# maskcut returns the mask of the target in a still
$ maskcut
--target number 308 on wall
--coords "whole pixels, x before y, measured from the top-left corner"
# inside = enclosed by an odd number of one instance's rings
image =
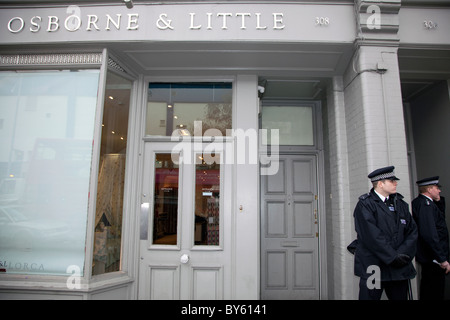
[[[316,17],[315,20],[315,25],[326,26],[330,24],[330,20],[329,17]]]

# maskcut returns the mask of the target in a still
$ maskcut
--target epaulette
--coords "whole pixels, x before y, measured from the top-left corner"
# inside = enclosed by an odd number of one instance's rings
[[[361,200],[364,200],[370,196],[370,193],[367,193],[362,195],[358,198]]]

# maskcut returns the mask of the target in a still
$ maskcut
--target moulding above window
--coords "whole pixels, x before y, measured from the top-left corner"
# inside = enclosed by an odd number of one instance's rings
[[[8,67],[15,66],[13,67],[28,66],[97,66],[101,65],[102,61],[102,53],[66,53],[44,54],[0,54],[0,67]]]

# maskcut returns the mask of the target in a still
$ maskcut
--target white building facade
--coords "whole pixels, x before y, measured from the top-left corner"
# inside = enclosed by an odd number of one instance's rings
[[[449,142],[450,96],[450,2],[413,0],[365,1],[71,1],[43,1],[33,6],[27,1],[1,1],[0,6],[0,206],[0,298],[5,299],[277,299],[349,300],[358,298],[357,279],[353,274],[353,257],[345,248],[354,239],[353,210],[359,196],[371,189],[367,174],[377,168],[393,164],[400,181],[398,190],[409,203],[416,195],[415,180],[439,174],[443,186],[450,184],[449,151],[441,148]]]

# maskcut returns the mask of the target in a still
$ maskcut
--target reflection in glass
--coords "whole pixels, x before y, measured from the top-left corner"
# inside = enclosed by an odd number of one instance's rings
[[[209,129],[216,129],[206,132],[210,136],[226,136],[226,130],[232,128],[232,87],[230,83],[149,83],[147,114],[146,135],[169,136],[175,134],[179,136],[192,136],[195,134],[202,135]],[[194,121],[201,121],[201,128],[194,130]]]
[[[99,75],[99,70],[52,71],[35,72],[0,72],[0,257],[6,273],[66,275],[67,267],[73,265],[83,274],[85,250],[86,227],[93,137]]]
[[[195,245],[203,245],[218,246],[219,244],[220,226],[220,159],[220,155],[216,154],[214,157],[217,162],[209,163],[207,162],[203,154],[197,154],[195,170],[196,175],[195,192]]]
[[[179,177],[179,167],[172,160],[175,155],[168,153],[157,153],[155,156],[155,178],[153,218],[153,244],[175,245],[177,244],[178,212],[178,199]]]
[[[132,82],[119,76],[109,70],[106,79],[106,86],[102,127],[101,145],[96,207],[93,263],[92,274],[96,275],[120,270],[122,221],[126,154],[129,107]]]

